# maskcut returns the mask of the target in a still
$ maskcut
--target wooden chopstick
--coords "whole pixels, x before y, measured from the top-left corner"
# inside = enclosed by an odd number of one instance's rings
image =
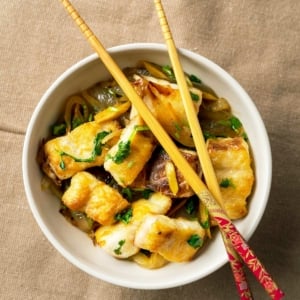
[[[217,179],[205,142],[201,127],[194,106],[182,66],[181,65],[177,50],[168,22],[163,6],[160,0],[155,0],[155,5],[158,15],[160,24],[168,50],[171,63],[181,96],[188,121],[193,137],[193,139],[201,165],[206,182],[207,185],[212,194],[218,202],[224,209],[222,196]],[[225,234],[221,231],[222,236],[235,281],[236,287],[241,300],[248,300],[253,299],[243,268],[243,266],[239,257],[231,245],[230,241],[226,238]]]
[[[168,154],[177,167],[185,176],[188,183],[207,208],[210,214],[217,222],[219,227],[225,234],[227,238],[231,241],[232,245],[253,273],[268,292],[272,299],[281,299],[284,293],[279,289],[274,281],[242,237],[234,225],[209,191],[205,185],[179,151],[175,144],[152,114],[146,105],[136,92],[126,77],[100,42],[91,30],[86,24],[72,5],[69,0],[60,0],[60,1],[78,26],[103,63],[132,103],[149,127],[159,142]]]

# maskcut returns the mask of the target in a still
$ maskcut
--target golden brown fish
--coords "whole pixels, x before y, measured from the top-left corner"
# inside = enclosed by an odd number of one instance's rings
[[[133,85],[153,114],[167,132],[171,136],[177,141],[182,144],[190,147],[194,146],[191,131],[187,119],[180,94],[177,84],[172,84],[167,81],[145,76],[141,77],[135,75],[135,81]],[[196,113],[198,113],[200,105],[202,101],[202,95],[201,91],[195,88],[190,88],[190,93],[191,93]]]
[[[43,148],[44,152],[44,159],[43,170],[50,178],[54,179],[63,180],[71,177],[78,172],[94,166],[99,166],[103,165],[106,154],[116,140],[115,136],[110,140],[103,144],[103,140],[108,137],[110,133],[115,133],[120,127],[118,121],[110,121],[101,123],[95,122],[88,122],[79,126],[66,135],[52,139],[45,143]]]
[[[223,206],[230,219],[238,219],[244,217],[247,213],[247,198],[251,192],[254,180],[254,174],[251,165],[251,159],[247,142],[241,137],[237,137],[233,138],[225,138],[209,139],[207,143],[208,150],[211,160],[216,173],[217,179],[220,185],[223,199]]]
[[[112,147],[107,154],[104,166],[105,170],[111,174],[120,186],[125,187],[132,184],[144,167],[148,160],[149,160],[156,145],[156,141],[151,132],[145,124],[140,116],[136,115],[131,119],[129,124],[123,129],[121,136],[117,144]]]
[[[202,246],[205,238],[205,231],[201,226],[198,221],[191,221],[181,218],[175,218],[177,219],[170,218],[164,215],[147,215],[143,220],[137,231],[134,243],[139,247],[161,255],[165,259],[172,262],[180,262],[189,261]]]
[[[116,222],[115,215],[129,206],[128,201],[122,197],[118,191],[101,181],[97,180],[94,176],[87,172],[78,172],[78,173],[72,177],[71,184],[62,197],[63,203],[69,208],[74,211],[83,211],[92,219],[103,225],[109,225]]]
[[[111,255],[120,258],[127,258],[139,252],[140,248],[136,245],[134,243],[135,236],[137,229],[145,216],[149,214],[151,215],[156,214],[165,214],[170,209],[172,202],[170,198],[160,193],[153,193],[149,199],[141,199],[134,202],[133,201],[131,215],[125,223],[121,221],[116,224],[108,226],[102,226],[96,231],[95,236],[96,243]]]

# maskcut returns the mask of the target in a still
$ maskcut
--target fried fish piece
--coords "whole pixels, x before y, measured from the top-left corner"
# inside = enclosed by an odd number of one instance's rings
[[[198,221],[192,221],[181,218],[171,218],[164,215],[147,215],[143,220],[136,233],[134,244],[139,247],[161,255],[165,259],[172,262],[183,262],[191,260],[192,258],[203,244],[205,236],[205,231],[201,226]]]
[[[172,84],[167,81],[148,76],[138,77],[140,76],[135,76],[135,81],[133,85],[145,103],[159,122],[168,133],[172,137],[181,144],[192,148],[194,145],[191,132],[185,112],[183,104],[177,84]],[[196,113],[198,113],[202,100],[202,94],[200,90],[194,87],[190,89]]]
[[[108,151],[104,165],[105,170],[111,174],[120,186],[125,187],[132,184],[144,167],[148,160],[149,160],[156,145],[156,140],[151,132],[145,124],[140,116],[136,115],[131,119],[129,124],[123,129],[121,136],[118,142]]]
[[[247,142],[241,137],[236,137],[232,138],[225,138],[209,139],[207,142],[207,147],[221,190],[223,201],[223,206],[230,219],[238,219],[244,217],[247,213],[247,198],[251,193],[254,181],[254,173],[251,164],[251,159]]]
[[[105,135],[116,131],[121,127],[117,121],[111,121],[100,123],[94,121],[85,123],[77,127],[66,135],[52,139],[45,143],[43,147],[44,155],[44,162],[42,166],[44,172],[51,178],[57,181],[64,180],[71,177],[78,172],[94,166],[99,166],[103,165],[105,157],[108,151],[119,137],[115,137],[103,144],[102,143],[101,138],[107,136]]]
[[[119,258],[127,258],[139,252],[140,249],[134,242],[136,231],[138,227],[146,215],[151,214],[165,214],[170,209],[172,202],[170,198],[160,193],[153,193],[149,199],[141,199],[132,203],[132,214],[127,223],[121,222],[108,226],[102,226],[97,229],[95,236],[96,243],[112,256]]]
[[[139,252],[140,248],[134,244],[135,235],[137,227],[136,224],[131,223],[129,224],[125,224],[121,222],[117,222],[119,223],[107,226],[103,226],[99,227],[95,233],[95,240],[98,245],[110,255],[121,259],[125,259]]]
[[[103,182],[99,180],[88,172],[82,171],[72,177],[70,187],[65,192],[62,197],[63,203],[70,209],[74,211],[83,211],[92,219],[103,225],[109,225],[116,222],[115,215],[125,209],[129,206],[129,202],[121,196],[119,192]]]

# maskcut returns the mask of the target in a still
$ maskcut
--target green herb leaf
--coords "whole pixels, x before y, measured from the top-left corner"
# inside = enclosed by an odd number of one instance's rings
[[[197,83],[201,83],[202,81],[195,75],[191,74],[190,76],[189,74],[189,79],[193,82]]]
[[[118,149],[116,153],[113,157],[108,157],[111,158],[116,164],[120,164],[129,156],[131,148],[131,142],[137,132],[146,131],[150,130],[148,126],[144,125],[136,125],[128,140],[129,141],[120,141],[120,143],[118,145]]]
[[[125,199],[126,198],[129,201],[134,201],[142,198],[145,199],[149,199],[152,193],[154,193],[154,191],[148,188],[131,188],[127,187],[122,189],[121,193]]]
[[[55,136],[61,136],[65,134],[66,132],[66,124],[64,123],[60,123],[62,124],[56,124],[52,126],[52,134]]]
[[[174,73],[172,69],[169,65],[164,65],[166,66],[162,66],[162,71],[168,76],[171,81],[176,81],[176,79]]]
[[[247,142],[248,141],[248,137],[246,133],[244,131],[242,135],[242,136],[245,141]]]
[[[121,192],[124,197],[128,200],[131,201],[132,199],[132,190],[130,188],[126,187],[127,188],[123,188]]]
[[[72,119],[72,130],[84,123],[84,120],[80,118],[76,118]]]
[[[118,255],[121,255],[122,254],[121,250],[123,245],[125,244],[125,240],[121,240],[118,242],[118,246],[115,250],[114,248],[114,253]]]
[[[233,116],[234,117],[232,117],[229,119],[231,128],[235,131],[238,132],[238,131],[242,126],[242,124],[238,118]]]
[[[59,165],[62,170],[66,169],[65,168],[65,164],[63,160],[61,158],[61,160]]]
[[[203,134],[205,140],[206,142],[206,140],[211,138],[212,139],[216,138],[217,137],[213,134],[212,134],[208,131],[204,131]]]
[[[201,247],[203,244],[203,239],[197,234],[193,234],[187,241],[188,244],[192,247],[196,249],[197,248]]]
[[[71,158],[76,162],[92,162],[95,160],[96,156],[101,155],[102,151],[102,140],[103,140],[105,136],[106,136],[111,132],[104,131],[97,133],[97,134],[94,140],[94,147],[91,156],[87,158],[79,158],[72,155],[63,151],[60,152],[61,159],[60,166],[61,169],[65,169],[65,165],[62,159],[63,156],[67,156]]]
[[[192,92],[190,92],[191,97],[193,101],[199,101],[200,97],[196,94]]]
[[[92,155],[93,156],[101,155],[102,153],[102,143],[103,139],[111,132],[103,131],[97,134],[94,140],[94,147]]]
[[[120,164],[129,156],[130,152],[130,148],[131,142],[129,141],[120,141],[119,145],[118,143],[118,148],[117,152],[112,158],[113,162],[117,163],[115,164]]]
[[[226,188],[230,187],[234,187],[234,184],[233,184],[231,179],[227,178],[223,178],[219,185],[220,185],[220,187]]]
[[[130,221],[132,217],[132,207],[131,207],[127,209],[126,209],[121,212],[116,214],[115,216],[115,220],[120,221],[121,221],[126,224],[128,224]]]
[[[200,224],[204,229],[208,229],[210,227],[210,223],[209,220],[207,220],[205,221],[200,223]]]
[[[194,214],[197,209],[198,203],[199,202],[197,197],[190,197],[187,201],[185,205],[185,211],[190,215]]]

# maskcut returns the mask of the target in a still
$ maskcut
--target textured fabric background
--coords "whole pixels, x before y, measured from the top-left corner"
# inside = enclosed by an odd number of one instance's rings
[[[66,13],[58,0],[0,0],[0,171],[0,299],[132,299],[158,300],[171,299],[238,299],[229,266],[225,266],[203,280],[181,287],[158,291],[146,291],[121,288],[93,278],[77,269],[63,258],[47,241],[34,220],[26,200],[22,181],[21,160],[23,141],[27,125],[34,109],[43,93],[58,76],[74,63],[92,53],[92,50]],[[300,104],[300,2],[296,0],[163,0],[177,46],[189,49],[205,56],[219,64],[239,81],[255,102],[267,127],[273,152],[273,182],[269,202],[262,221],[251,240],[250,245],[285,292],[287,299],[299,299],[300,261],[299,219],[300,201]],[[106,47],[135,42],[163,42],[153,2],[149,0],[72,0],[75,6]],[[250,274],[249,279],[255,299],[269,299]]]

